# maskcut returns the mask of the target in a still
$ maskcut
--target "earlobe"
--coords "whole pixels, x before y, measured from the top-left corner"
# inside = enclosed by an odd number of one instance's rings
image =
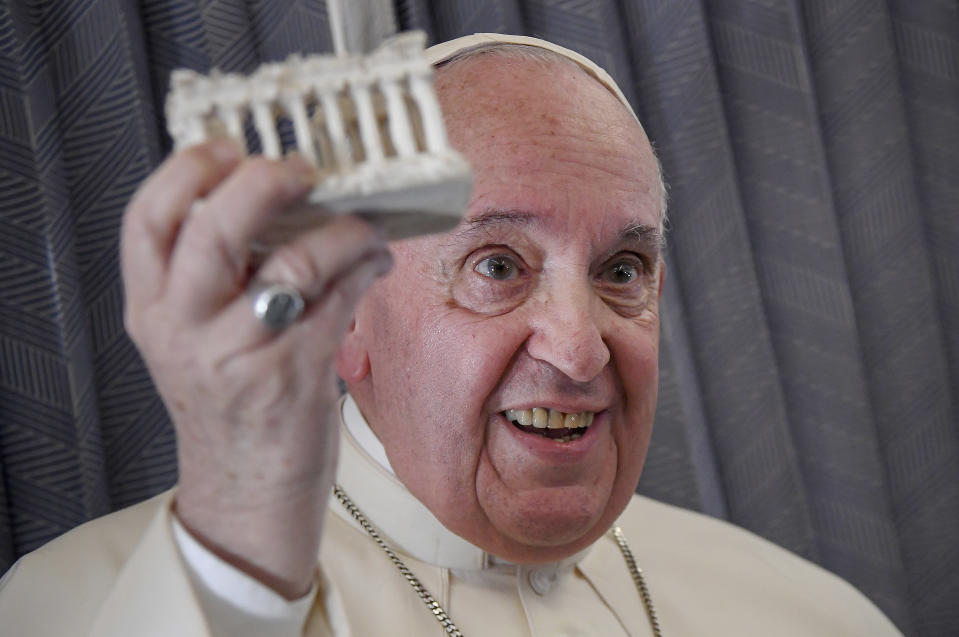
[[[336,370],[339,376],[349,385],[359,383],[367,377],[370,371],[370,362],[368,352],[363,344],[361,334],[357,328],[356,319],[354,318],[337,351],[336,360]]]

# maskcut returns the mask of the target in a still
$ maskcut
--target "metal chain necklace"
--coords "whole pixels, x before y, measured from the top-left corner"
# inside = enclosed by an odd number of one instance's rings
[[[380,536],[373,526],[340,486],[335,484],[333,490],[335,496],[349,513],[383,551],[404,577],[411,587],[448,634],[454,637],[464,637],[456,626],[448,614],[423,585],[402,560]],[[620,528],[616,525],[610,531],[622,554],[638,591],[655,637],[663,637],[647,584],[642,571],[638,566]]]

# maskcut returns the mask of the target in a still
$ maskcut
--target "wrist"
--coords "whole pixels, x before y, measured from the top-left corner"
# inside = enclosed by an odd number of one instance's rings
[[[259,581],[287,599],[295,599],[307,593],[314,584],[316,562],[329,490],[325,489],[322,493],[308,488],[295,493],[245,496],[241,493],[233,493],[225,497],[221,493],[211,498],[210,489],[196,490],[184,486],[179,489],[174,502],[174,511],[180,522],[201,545],[227,563]]]

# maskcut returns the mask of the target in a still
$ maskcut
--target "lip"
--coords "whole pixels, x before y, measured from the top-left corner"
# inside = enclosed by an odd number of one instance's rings
[[[498,412],[496,417],[497,423],[503,426],[516,443],[533,455],[548,462],[559,464],[575,463],[589,456],[592,449],[594,449],[609,426],[609,415],[607,409],[595,413],[593,422],[579,439],[564,443],[535,434],[527,433],[519,429],[504,417],[502,412]]]
[[[544,400],[539,402],[533,401],[527,401],[520,404],[503,407],[498,411],[501,413],[511,409],[516,410],[520,410],[538,408],[552,409],[566,413],[591,412],[598,414],[605,410],[605,406],[592,406],[580,404],[566,403],[554,400]]]

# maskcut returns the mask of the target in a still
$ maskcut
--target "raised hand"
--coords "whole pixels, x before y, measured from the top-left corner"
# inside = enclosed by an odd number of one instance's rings
[[[290,598],[310,588],[326,502],[335,466],[337,431],[333,411],[337,399],[333,360],[356,303],[370,284],[389,269],[392,262],[384,241],[368,224],[345,216],[305,232],[258,259],[249,246],[285,209],[302,199],[312,186],[314,174],[308,163],[296,156],[280,161],[243,157],[239,148],[229,141],[221,140],[190,148],[168,159],[141,187],[126,211],[122,233],[121,254],[126,297],[126,327],[143,355],[174,422],[178,438],[180,478],[175,507],[180,520],[208,548]],[[250,287],[260,283],[286,283],[299,290],[306,302],[302,316],[285,330],[272,329],[254,315]]]

